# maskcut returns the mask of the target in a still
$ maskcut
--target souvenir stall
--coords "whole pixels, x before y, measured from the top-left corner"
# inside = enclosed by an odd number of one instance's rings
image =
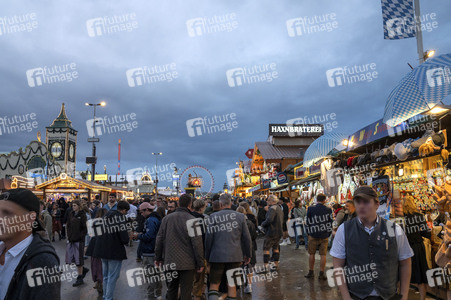
[[[307,204],[311,204],[314,197],[320,193],[324,193],[324,189],[320,181],[320,170],[321,164],[323,160],[321,159],[307,168],[302,166],[296,167],[294,171],[295,177],[295,189],[298,190],[301,201]]]
[[[357,132],[348,139],[348,151],[335,157],[330,157],[323,161],[321,169],[321,178],[324,183],[326,193],[330,191],[337,192],[341,203],[348,199],[352,199],[353,193],[357,187],[363,184],[374,187],[379,196],[380,204],[378,215],[387,219],[392,219],[403,216],[403,198],[412,197],[419,211],[425,215],[428,221],[428,225],[432,230],[432,240],[431,251],[428,259],[431,263],[430,268],[443,267],[451,260],[446,261],[446,253],[450,254],[451,234],[451,220],[448,215],[451,211],[451,196],[446,196],[445,189],[451,191],[451,174],[449,162],[449,134],[445,128],[451,128],[450,116],[444,116],[441,120],[441,124],[430,118],[419,118],[407,121],[395,128],[391,128],[383,124],[380,120]],[[443,298],[449,285],[429,288],[428,292]],[[447,219],[441,221],[442,225],[432,223],[440,214],[444,215],[448,214]],[[333,189],[338,185],[338,191]]]
[[[328,196],[337,194],[338,203],[343,203],[347,200],[351,199],[356,188],[364,184],[374,186],[380,197],[381,209],[389,210],[388,201],[393,190],[399,190],[403,196],[409,195],[414,197],[419,209],[424,211],[435,208],[431,198],[433,191],[432,181],[441,180],[445,174],[444,168],[448,163],[448,155],[447,130],[435,130],[429,119],[416,119],[407,121],[395,128],[390,128],[380,120],[358,131],[347,139],[347,152],[336,157],[332,157],[323,161],[321,168],[321,180]]]

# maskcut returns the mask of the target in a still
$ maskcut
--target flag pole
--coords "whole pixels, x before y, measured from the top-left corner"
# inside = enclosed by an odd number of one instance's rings
[[[419,59],[419,64],[425,63],[424,62],[424,57],[423,40],[421,24],[420,7],[420,0],[414,0],[415,21],[416,27],[416,32],[417,48]]]

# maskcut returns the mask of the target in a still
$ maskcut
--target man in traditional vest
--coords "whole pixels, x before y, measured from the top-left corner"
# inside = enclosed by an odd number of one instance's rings
[[[376,214],[379,206],[378,196],[374,189],[368,186],[361,186],[354,193],[354,199],[357,217],[340,225],[337,231],[330,254],[333,258],[334,269],[327,272],[329,285],[339,287],[343,299],[368,299],[398,299],[407,300],[408,296],[411,273],[411,258],[414,254],[402,229],[398,224],[381,218]],[[397,289],[398,280],[400,284],[399,292]]]

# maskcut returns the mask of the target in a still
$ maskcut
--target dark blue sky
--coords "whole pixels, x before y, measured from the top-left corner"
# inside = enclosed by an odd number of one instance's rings
[[[335,113],[337,122],[336,131],[348,134],[382,117],[385,103],[390,91],[409,70],[407,63],[417,66],[416,39],[384,40],[380,1],[355,0],[275,1],[170,1],[131,1],[116,3],[109,1],[18,1],[0,4],[1,18],[32,27],[30,32],[5,32],[4,27],[0,36],[0,89],[1,117],[35,113],[41,133],[58,114],[62,102],[66,103],[67,113],[78,132],[78,170],[86,170],[84,159],[91,152],[86,124],[93,110],[84,106],[85,102],[106,101],[108,106],[98,109],[98,117],[110,117],[136,113],[137,128],[130,132],[103,134],[98,148],[99,168],[106,164],[110,175],[117,170],[117,139],[122,138],[122,170],[154,165],[153,152],[163,152],[162,164],[175,163],[180,169],[199,163],[212,171],[219,189],[224,183],[226,170],[234,167],[237,159],[245,159],[244,153],[258,141],[266,141],[269,123],[284,123],[290,119]],[[451,2],[439,0],[421,0],[422,15],[436,14],[436,28],[424,34],[424,49],[436,49],[440,55],[451,52],[451,18]],[[378,75],[374,80],[330,87],[326,74],[328,70],[346,66],[373,64]],[[189,137],[186,120],[229,114],[236,114],[236,127],[232,131]],[[27,70],[75,63],[78,77],[70,82],[65,81],[30,87],[26,74]],[[256,66],[263,68],[272,65],[276,75],[273,80],[231,87],[226,74],[228,69]],[[335,23],[331,31],[313,32],[304,31],[302,35],[290,37],[286,21],[295,18],[306,17],[311,20],[333,14]],[[0,152],[8,152],[26,146],[36,135],[36,131],[0,136]],[[140,85],[137,79],[145,65],[149,71],[154,64],[168,72],[176,72],[176,79]],[[200,36],[191,36],[199,29],[193,19],[205,17],[210,21],[226,20],[221,32],[205,32]],[[132,30],[99,35],[99,17],[115,22],[126,19],[121,28]]]

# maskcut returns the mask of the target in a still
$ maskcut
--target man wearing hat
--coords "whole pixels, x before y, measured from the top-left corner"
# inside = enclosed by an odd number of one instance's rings
[[[148,274],[156,274],[158,271],[151,272],[151,269],[154,268],[155,260],[155,249],[156,237],[161,223],[161,219],[160,215],[156,212],[154,212],[155,206],[154,206],[147,202],[143,202],[139,207],[139,212],[142,216],[146,218],[145,225],[144,229],[142,233],[135,233],[133,238],[137,238],[141,243],[142,251],[142,262],[146,269],[150,271]],[[148,296],[156,298],[161,296],[161,290],[162,288],[161,281],[149,280],[149,285],[147,290]]]
[[[411,259],[413,252],[409,245],[406,235],[400,226],[393,222],[381,218],[376,214],[379,206],[378,196],[374,189],[368,186],[361,186],[354,193],[354,200],[357,217],[340,225],[337,231],[330,254],[333,258],[334,269],[328,271],[329,285],[335,278],[343,299],[398,299],[407,300],[408,296],[411,273]],[[397,292],[398,277],[401,289]]]
[[[49,283],[46,281],[44,269],[51,269],[59,266],[60,262],[55,250],[49,241],[41,237],[39,231],[46,231],[39,220],[40,206],[39,200],[30,190],[24,189],[12,189],[0,195],[0,299],[10,300],[14,299],[60,299],[61,295],[61,285],[60,281]],[[27,277],[31,270],[31,276],[35,273],[40,273],[42,277],[38,280]]]

